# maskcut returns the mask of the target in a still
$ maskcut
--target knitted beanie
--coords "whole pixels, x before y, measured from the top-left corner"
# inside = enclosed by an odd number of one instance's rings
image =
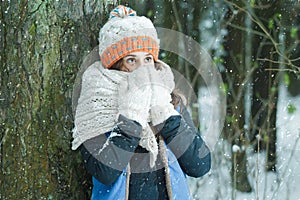
[[[150,53],[153,57],[156,62],[158,60],[159,46],[159,41],[156,30],[151,20],[143,16],[137,16],[135,11],[128,7],[122,6],[124,5],[120,5],[112,10],[110,14],[108,22],[100,29],[99,36],[99,53],[101,62],[104,67],[109,68],[120,59],[132,52],[146,52]]]

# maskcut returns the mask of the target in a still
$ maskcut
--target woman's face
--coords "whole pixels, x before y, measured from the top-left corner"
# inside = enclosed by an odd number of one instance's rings
[[[154,66],[154,60],[152,55],[146,52],[133,52],[127,55],[128,56],[123,57],[123,61],[121,67],[120,66],[120,71],[131,72],[138,68],[139,67],[143,65],[150,65]]]

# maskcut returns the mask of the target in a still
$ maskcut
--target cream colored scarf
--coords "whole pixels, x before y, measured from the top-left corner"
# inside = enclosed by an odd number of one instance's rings
[[[78,100],[78,104],[76,108],[75,119],[75,126],[73,130],[73,134],[72,149],[75,150],[83,143],[87,140],[99,135],[112,131],[115,126],[116,126],[118,114],[118,84],[129,75],[129,73],[115,70],[109,70],[103,67],[100,61],[97,61],[87,68],[82,77],[82,84],[80,96]],[[158,150],[158,145],[154,134],[148,124],[142,131],[141,138],[139,145],[149,151],[150,155],[150,166],[153,167],[157,158]],[[166,79],[170,77],[163,73],[171,74],[171,79],[165,81],[173,83],[173,76],[170,67],[165,64],[162,61],[165,70],[162,70],[162,76]]]

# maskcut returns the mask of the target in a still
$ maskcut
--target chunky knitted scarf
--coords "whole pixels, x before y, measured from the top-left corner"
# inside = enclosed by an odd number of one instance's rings
[[[75,150],[83,143],[87,140],[92,138],[100,134],[104,134],[113,130],[117,123],[118,111],[118,84],[127,77],[131,73],[114,70],[110,70],[103,67],[99,61],[94,63],[89,67],[87,68],[82,77],[82,84],[80,96],[78,100],[78,104],[76,108],[75,119],[75,126],[73,130],[73,136],[72,149]],[[148,125],[142,130],[141,139],[139,145],[149,151],[150,155],[150,166],[153,167],[157,158],[158,148],[156,138],[149,125]],[[173,76],[170,67],[165,64],[162,71],[161,69],[162,76],[160,77],[167,79],[166,82],[172,82]]]

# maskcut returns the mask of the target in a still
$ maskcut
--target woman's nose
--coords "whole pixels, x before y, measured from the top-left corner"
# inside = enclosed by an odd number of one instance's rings
[[[138,59],[136,63],[136,68],[138,68],[138,67],[148,64],[142,59]]]

